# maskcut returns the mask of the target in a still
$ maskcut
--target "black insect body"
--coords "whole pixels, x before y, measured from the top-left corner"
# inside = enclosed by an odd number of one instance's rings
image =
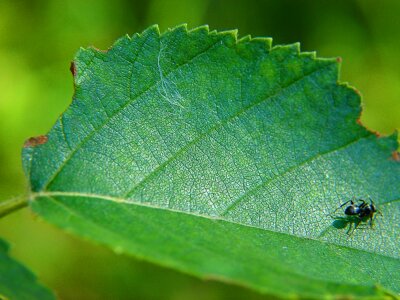
[[[349,218],[345,219],[341,217],[337,217],[335,218],[350,223],[350,227],[347,234],[350,234],[363,222],[369,221],[370,227],[373,228],[374,213],[382,214],[377,209],[373,201],[370,198],[370,203],[367,203],[364,199],[360,199],[356,202],[350,200],[342,204],[337,210],[350,203],[344,210],[344,214]],[[355,225],[352,231],[352,226],[353,222]]]
[[[361,218],[369,217],[372,218],[373,214],[377,212],[377,209],[371,199],[371,204],[367,204],[362,198],[358,201],[362,203],[360,204],[356,204],[351,200],[341,205],[342,208],[345,205],[350,202],[350,205],[346,207],[345,211],[343,212],[347,215],[352,216],[356,215]]]

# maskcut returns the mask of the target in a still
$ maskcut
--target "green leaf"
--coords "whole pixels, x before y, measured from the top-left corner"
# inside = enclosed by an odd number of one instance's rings
[[[109,246],[115,250],[201,277],[221,280],[249,287],[261,292],[278,296],[311,298],[334,297],[382,298],[388,290],[400,293],[399,233],[400,164],[391,157],[397,147],[396,136],[377,137],[356,122],[361,112],[359,95],[352,88],[337,82],[339,64],[336,59],[319,59],[312,53],[299,53],[299,44],[271,47],[271,39],[245,37],[237,41],[236,31],[216,32],[203,27],[188,31],[183,25],[161,34],[154,25],[142,33],[121,38],[106,53],[92,48],[79,50],[74,63],[75,95],[71,106],[58,120],[47,136],[29,140],[23,152],[23,163],[31,184],[31,207],[40,216],[66,230]],[[330,216],[340,204],[354,197],[372,198],[384,216],[376,215],[375,229],[355,230],[352,235],[346,234],[349,224],[340,228]]]
[[[25,267],[9,257],[7,253],[8,251],[8,246],[4,241],[0,239],[0,299],[21,300],[27,300],[31,299],[34,300],[39,299],[44,300],[51,299],[55,299],[54,295],[49,290],[38,283],[35,276]]]

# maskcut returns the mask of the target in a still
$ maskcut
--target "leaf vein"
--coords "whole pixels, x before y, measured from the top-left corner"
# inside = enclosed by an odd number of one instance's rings
[[[61,172],[68,162],[83,145],[87,142],[98,132],[105,126],[110,122],[110,120],[119,114],[127,107],[135,101],[145,94],[160,82],[159,79],[152,84],[145,90],[135,97],[130,99],[111,115],[108,119],[86,136],[66,158],[63,162],[55,172],[49,179],[45,184],[44,182],[42,189],[45,190],[47,189]],[[195,59],[201,55],[209,51],[216,45],[220,44],[218,39],[218,41],[192,57],[189,60],[182,64],[177,66],[177,67],[166,74],[165,76],[167,76],[173,72],[190,63]]]
[[[331,66],[330,64],[321,68],[314,70],[307,74],[293,81],[280,89],[273,94],[251,104],[245,107],[227,118],[216,124],[186,144],[182,147],[170,157],[151,171],[151,172],[140,181],[131,189],[125,193],[123,197],[128,197],[132,195],[132,193],[150,179],[156,175],[172,162],[177,159],[180,155],[184,154],[186,151],[209,135],[210,133],[215,131],[227,124],[234,119],[239,117],[251,109],[277,96],[284,91],[290,87],[303,80],[317,73],[322,71]]]
[[[53,197],[76,197],[89,198],[101,200],[110,201],[116,203],[122,203],[130,205],[134,205],[156,209],[159,209],[182,214],[190,215],[210,220],[221,221],[246,227],[254,228],[258,230],[265,231],[274,232],[279,234],[293,236],[293,235],[286,233],[270,229],[260,228],[253,225],[234,222],[230,220],[218,217],[191,212],[183,211],[178,210],[164,207],[157,206],[153,204],[146,204],[141,202],[137,202],[129,201],[125,199],[117,197],[98,194],[77,192],[49,191],[42,191],[44,192],[32,193],[29,201],[35,201],[36,198],[44,197],[48,198],[52,198],[52,200],[58,204],[66,207],[69,211],[77,216],[79,216],[76,212],[64,204],[57,200]],[[324,243],[330,244],[346,248],[352,251],[358,251],[366,253],[370,253],[376,255],[392,259],[396,259],[394,257],[390,256],[380,253],[379,254],[363,249],[352,248],[347,246],[342,245],[338,245],[332,242],[328,241],[322,241],[318,239],[308,237],[304,239],[311,239],[319,242]],[[295,236],[298,238],[305,238],[301,237]]]
[[[355,144],[361,140],[367,138],[372,135],[370,132],[369,134],[356,139],[341,146],[316,155],[309,158],[309,159],[305,160],[299,164],[293,166],[281,173],[276,175],[269,179],[263,182],[251,189],[247,191],[239,197],[232,202],[219,216],[224,216],[242,202],[248,197],[256,192],[261,188],[266,185],[281,177],[286,175],[299,168],[319,158],[329,154],[346,148],[351,145]]]

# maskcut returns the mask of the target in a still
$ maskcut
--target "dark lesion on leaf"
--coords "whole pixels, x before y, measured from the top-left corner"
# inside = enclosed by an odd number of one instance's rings
[[[361,111],[359,118],[356,120],[357,124],[363,127],[373,134],[377,137],[379,138],[383,136],[382,135],[380,132],[373,130],[362,123],[361,118],[362,113]]]
[[[36,146],[44,144],[48,141],[48,137],[45,135],[40,135],[42,136],[32,137],[25,141],[24,146],[24,148],[32,147],[36,147]]]
[[[70,70],[72,74],[75,78],[76,75],[76,71],[77,72],[75,63],[72,61],[70,66]]]
[[[400,154],[399,152],[395,150],[395,151],[392,152],[392,159],[395,161],[400,162]]]

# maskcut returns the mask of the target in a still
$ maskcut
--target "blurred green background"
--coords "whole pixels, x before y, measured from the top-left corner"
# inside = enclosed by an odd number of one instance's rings
[[[363,95],[363,107],[362,122],[369,128],[387,134],[400,126],[400,0],[337,1],[297,0],[258,1],[254,0],[193,0],[189,1],[171,0],[131,1],[122,0],[20,1],[0,1],[0,200],[25,193],[26,185],[20,162],[20,148],[26,138],[47,133],[60,113],[66,109],[71,100],[73,92],[72,76],[69,71],[70,63],[79,47],[92,45],[101,49],[107,49],[120,36],[141,31],[152,24],[158,23],[162,31],[181,23],[188,23],[189,28],[208,23],[211,29],[221,30],[238,28],[241,35],[272,36],[275,44],[300,42],[304,51],[316,50],[318,55],[324,57],[342,56],[343,60],[341,79],[357,87]],[[266,299],[245,289],[200,280],[127,257],[115,254],[108,250],[71,236],[36,219],[26,208],[0,220],[0,236],[6,238],[12,245],[12,255],[29,266],[43,282],[55,290],[61,299]]]

